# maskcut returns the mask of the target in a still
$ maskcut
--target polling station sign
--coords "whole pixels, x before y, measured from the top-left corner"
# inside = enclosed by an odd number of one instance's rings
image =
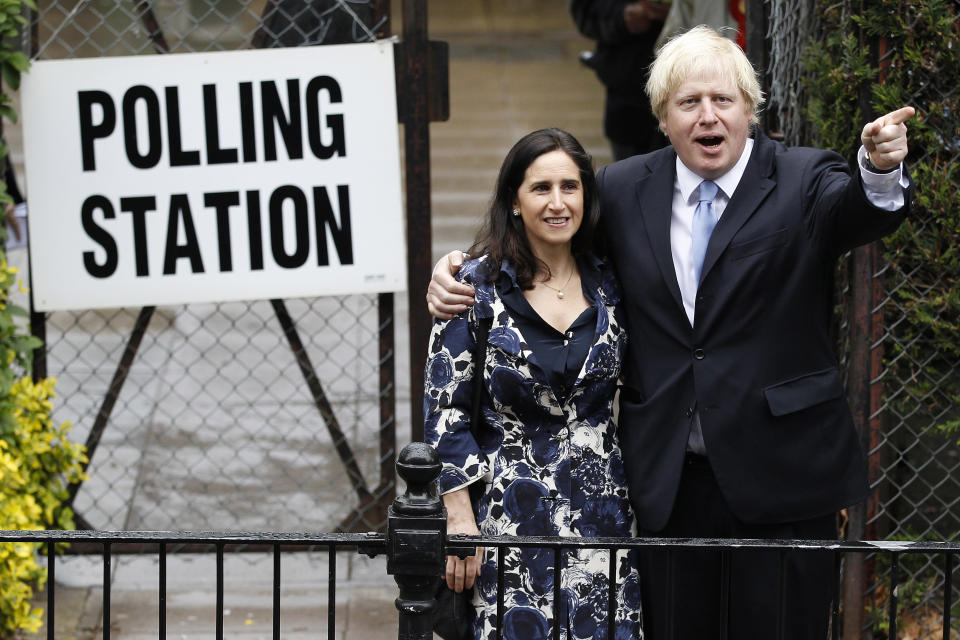
[[[43,311],[396,291],[404,290],[406,265],[392,43],[381,42],[268,50],[66,60],[34,62],[22,85],[25,161],[29,206],[32,282],[35,307]]]

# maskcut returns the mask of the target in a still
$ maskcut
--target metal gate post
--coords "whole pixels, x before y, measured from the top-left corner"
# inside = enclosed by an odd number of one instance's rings
[[[872,247],[868,245],[854,250],[850,258],[851,269],[850,322],[849,335],[850,347],[847,364],[848,384],[848,397],[853,415],[864,449],[870,452],[869,413],[869,346],[871,301],[868,297]],[[843,578],[843,622],[842,637],[857,640],[863,637],[864,611],[865,555],[858,552],[846,556]],[[847,510],[848,515],[847,540],[862,540],[866,527],[866,502],[850,506]]]
[[[432,640],[433,613],[436,606],[435,595],[445,563],[446,514],[441,501],[435,490],[435,481],[441,469],[438,455],[433,448],[421,442],[414,442],[406,446],[400,453],[397,464],[398,475],[406,482],[406,491],[396,498],[388,511],[387,552],[387,572],[395,578],[401,592],[395,602],[399,613],[398,640]]]
[[[880,445],[883,438],[880,408],[883,402],[883,383],[880,379],[883,368],[882,354],[884,326],[882,265],[883,258],[879,242],[855,248],[851,254],[850,345],[848,361],[848,394],[855,423],[868,459],[868,479],[873,489],[866,500],[848,509],[849,519],[848,539],[880,539],[885,533],[877,530],[876,517],[880,510],[879,481],[883,475]],[[847,559],[844,581],[844,638],[856,639],[864,636],[866,608],[870,603],[866,585],[874,580],[875,562],[862,554],[850,554]],[[869,47],[870,63],[878,65],[881,82],[886,73],[880,50],[886,47],[885,39],[874,39],[862,30],[859,35],[861,47]],[[877,117],[872,104],[872,85],[864,81],[859,92],[859,102],[864,121]]]
[[[404,59],[400,61],[403,82],[398,85],[401,90],[401,115],[404,127],[404,150],[407,222],[407,276],[410,360],[411,426],[411,440],[423,440],[423,374],[431,322],[424,299],[425,289],[432,272],[430,173],[429,108],[429,43],[427,39],[427,0],[403,0],[403,45]]]

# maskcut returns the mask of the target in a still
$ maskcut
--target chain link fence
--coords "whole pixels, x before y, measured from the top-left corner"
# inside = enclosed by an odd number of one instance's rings
[[[380,529],[395,491],[393,295],[382,294],[136,309],[122,309],[34,314],[34,326],[45,335],[45,373],[58,379],[54,419],[74,423],[73,438],[87,443],[90,457],[89,479],[73,489],[78,525],[97,529],[298,531],[366,531]],[[187,1],[41,0],[31,16],[23,47],[35,59],[49,59],[210,51],[368,41],[388,34],[389,4],[380,0],[191,0]]]
[[[843,312],[837,338],[850,370],[851,346],[859,341],[869,345],[866,434],[874,493],[857,525],[848,532],[851,537],[893,540],[957,540],[960,533],[960,322],[958,260],[951,256],[960,240],[956,194],[959,177],[955,170],[960,158],[960,68],[955,51],[960,42],[958,4],[936,3],[922,8],[907,1],[890,14],[890,25],[872,25],[873,32],[859,34],[859,47],[867,53],[879,79],[891,81],[879,89],[866,82],[860,94],[848,97],[863,106],[882,100],[917,106],[921,118],[907,124],[913,132],[909,162],[918,191],[914,214],[897,235],[863,256],[869,267],[864,278],[858,278],[853,257],[845,259],[838,280],[838,300]],[[768,22],[770,111],[789,144],[813,144],[813,133],[807,107],[804,60],[811,47],[825,46],[828,36],[818,14],[818,3],[767,0]],[[903,609],[898,625],[901,638],[944,640],[941,614],[945,585],[943,560],[913,559],[899,567],[901,579],[896,595]],[[885,583],[890,561],[868,557],[857,582],[864,600],[858,618],[864,637],[887,637],[884,617],[891,595]],[[829,3],[835,22],[850,24],[850,15],[863,11],[861,3],[848,1]],[[874,319],[872,328],[855,322],[857,298],[870,301],[863,311]],[[960,631],[960,607],[952,614],[954,632]],[[953,603],[960,599],[957,580],[953,579]],[[848,590],[845,615],[855,610]],[[906,37],[878,36],[902,30]],[[939,9],[940,19],[930,18]]]

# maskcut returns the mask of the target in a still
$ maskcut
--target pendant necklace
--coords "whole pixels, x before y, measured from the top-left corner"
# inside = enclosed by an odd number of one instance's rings
[[[569,275],[567,280],[563,286],[559,288],[554,287],[550,285],[545,282],[540,282],[545,286],[550,289],[556,292],[557,299],[563,300],[565,296],[564,290],[570,282],[575,269],[572,269]]]

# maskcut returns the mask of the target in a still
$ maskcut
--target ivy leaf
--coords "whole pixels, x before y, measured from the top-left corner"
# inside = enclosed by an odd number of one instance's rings
[[[18,114],[10,105],[0,104],[0,116],[6,117],[10,121],[15,124],[18,122]],[[6,69],[6,65],[2,68]]]
[[[6,308],[8,312],[12,315],[23,317],[29,317],[29,312],[21,306],[13,304],[7,304]]]
[[[24,73],[28,71],[30,66],[29,58],[20,51],[13,51],[7,58],[7,62],[20,73]]]
[[[20,72],[10,62],[10,57],[2,63],[2,75],[4,83],[11,89],[15,91],[19,89],[20,83]]]

